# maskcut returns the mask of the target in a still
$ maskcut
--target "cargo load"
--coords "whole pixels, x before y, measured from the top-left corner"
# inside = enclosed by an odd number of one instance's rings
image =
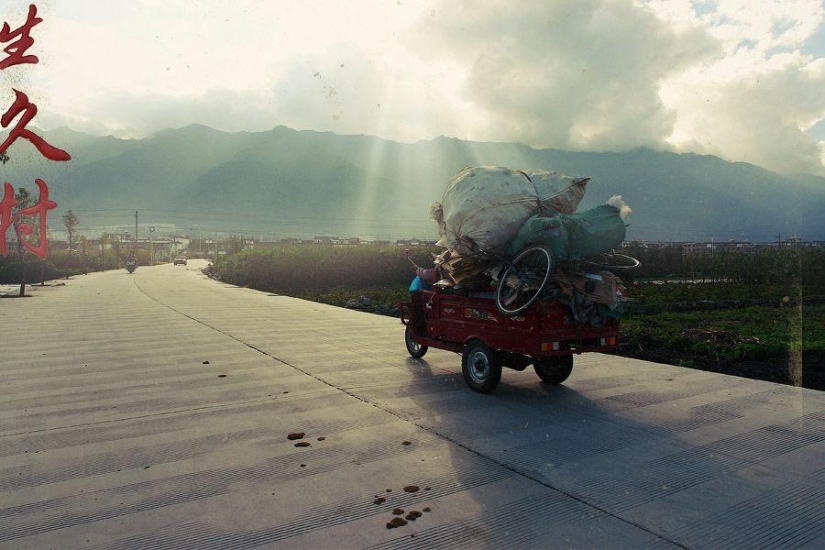
[[[493,166],[466,167],[450,179],[441,201],[431,205],[431,214],[438,224],[440,237],[439,245],[467,256],[494,256],[504,254],[527,220],[540,212],[562,213],[573,214],[584,195],[586,186],[590,178],[574,176],[543,170],[533,170],[523,171]]]
[[[450,179],[440,202],[431,205],[431,215],[438,223],[441,238],[437,244],[446,249],[441,254],[434,254],[433,268],[413,286],[432,285],[464,292],[495,293],[498,309],[506,315],[516,315],[541,296],[553,296],[569,306],[577,319],[592,324],[599,319],[617,318],[622,312],[621,303],[627,300],[626,293],[614,271],[626,272],[639,266],[638,260],[616,252],[626,237],[626,219],[631,210],[617,194],[604,204],[582,212],[576,212],[590,178],[543,170],[513,170],[505,167],[479,166],[465,168]]]
[[[606,253],[620,246],[626,235],[626,229],[624,218],[630,210],[624,203],[620,196],[614,196],[608,203],[581,213],[569,214],[537,214],[528,219],[511,242],[507,250],[509,255],[514,255],[529,245],[539,244],[549,247],[557,260],[578,260]]]

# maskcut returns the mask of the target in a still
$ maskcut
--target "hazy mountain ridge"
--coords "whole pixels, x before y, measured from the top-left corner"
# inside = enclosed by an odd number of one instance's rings
[[[430,203],[440,199],[448,179],[466,165],[489,164],[525,169],[539,168],[592,177],[581,210],[602,203],[614,194],[621,194],[632,208],[628,238],[648,240],[739,240],[768,241],[795,235],[808,240],[825,240],[825,178],[810,175],[782,176],[746,163],[731,163],[712,156],[659,152],[643,149],[622,153],[572,152],[536,149],[512,143],[480,143],[442,137],[409,145],[369,136],[343,136],[327,132],[299,131],[280,126],[266,132],[225,133],[198,124],[178,129],[168,129],[142,140],[121,140],[60,129],[42,134],[49,142],[73,154],[69,163],[46,162],[27,142],[15,143],[9,151],[12,160],[0,169],[5,182],[32,187],[36,176],[46,180],[60,211],[51,214],[50,225],[59,230],[59,214],[70,207],[80,216],[81,226],[130,225],[134,210],[141,210],[141,224],[173,224],[184,232],[197,225],[201,230],[281,236],[327,233],[395,238],[435,236],[435,223],[428,219]]]

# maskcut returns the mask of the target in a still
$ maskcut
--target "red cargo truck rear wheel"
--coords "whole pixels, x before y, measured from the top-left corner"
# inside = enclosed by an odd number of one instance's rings
[[[489,347],[479,340],[472,340],[465,345],[462,360],[462,370],[465,381],[472,390],[482,393],[488,393],[495,389],[500,381],[502,373],[502,367],[498,356]]]
[[[544,383],[555,384],[560,384],[566,380],[572,372],[573,366],[573,355],[564,355],[537,359],[534,362],[534,370]]]

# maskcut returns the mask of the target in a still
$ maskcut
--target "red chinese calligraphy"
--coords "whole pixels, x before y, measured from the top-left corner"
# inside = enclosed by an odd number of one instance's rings
[[[12,185],[6,181],[4,185],[4,192],[0,206],[0,255],[4,256],[8,255],[6,235],[10,227],[14,226],[21,252],[24,248],[44,260],[47,254],[46,219],[48,211],[55,208],[57,204],[49,198],[47,185],[42,179],[35,179],[41,193],[38,202],[30,207],[25,204],[18,205]],[[14,119],[20,115],[18,122],[9,132],[8,136],[0,145],[0,153],[3,163],[9,160],[5,152],[11,144],[19,138],[29,140],[45,158],[56,161],[66,161],[72,159],[68,153],[51,145],[26,127],[37,114],[37,106],[31,102],[26,94],[15,89],[15,101],[11,106],[0,118],[0,125],[4,128],[8,127]],[[27,55],[27,51],[35,43],[30,33],[33,27],[44,21],[37,16],[37,6],[30,4],[26,21],[22,26],[14,30],[5,21],[0,29],[0,43],[8,44],[3,49],[7,57],[0,59],[0,70],[19,64],[36,64],[40,61],[36,55]],[[39,224],[36,226],[32,219],[39,219]]]
[[[56,161],[67,161],[72,158],[68,153],[49,144],[42,138],[30,130],[26,129],[26,125],[32,120],[37,113],[37,106],[30,102],[26,94],[15,89],[16,100],[0,120],[2,127],[7,127],[16,116],[22,113],[19,121],[9,133],[8,137],[0,146],[0,153],[4,152],[16,139],[21,138],[29,140],[38,150],[42,155],[48,159]]]
[[[0,205],[0,255],[7,256],[6,234],[8,229],[14,222],[13,209],[17,204],[14,195],[14,190],[11,184],[7,182],[4,185],[4,195]]]
[[[30,36],[30,32],[33,27],[44,20],[36,16],[37,8],[33,3],[29,8],[27,20],[23,26],[13,31],[10,28],[9,23],[4,23],[2,29],[0,29],[0,42],[10,44],[2,50],[9,55],[0,61],[0,70],[14,65],[26,63],[37,64],[39,60],[35,55],[25,55],[27,50],[33,45],[34,39]]]
[[[18,205],[14,195],[14,190],[11,184],[7,182],[4,185],[4,195],[0,205],[0,255],[7,256],[7,249],[6,234],[9,228],[13,226],[18,219],[24,220],[30,217],[38,217],[38,244],[33,244],[28,240],[35,232],[34,226],[26,221],[16,224],[16,231],[17,237],[24,247],[41,259],[46,259],[48,245],[46,237],[47,219],[47,212],[57,206],[55,202],[49,199],[47,184],[39,178],[34,181],[40,189],[40,197],[38,202],[34,205],[14,213],[13,208]]]

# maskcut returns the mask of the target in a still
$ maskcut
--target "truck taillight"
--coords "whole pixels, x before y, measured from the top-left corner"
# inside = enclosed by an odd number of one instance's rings
[[[560,347],[560,343],[558,342],[542,342],[541,345],[541,352],[555,351],[559,351]]]
[[[604,338],[601,338],[600,342],[601,346],[616,346],[617,344],[617,338],[615,337],[608,337]]]

